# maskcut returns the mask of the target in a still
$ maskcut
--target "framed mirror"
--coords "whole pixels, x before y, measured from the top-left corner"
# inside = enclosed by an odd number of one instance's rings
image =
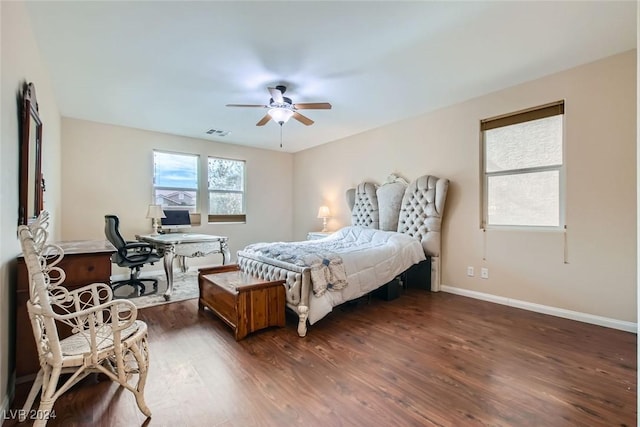
[[[19,188],[19,225],[28,224],[43,211],[43,203],[44,181],[42,175],[42,123],[39,113],[35,90],[33,83],[25,83],[22,94],[20,119]]]

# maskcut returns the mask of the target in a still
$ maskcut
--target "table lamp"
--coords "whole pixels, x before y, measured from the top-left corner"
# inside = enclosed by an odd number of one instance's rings
[[[146,218],[152,219],[152,224],[153,230],[152,235],[158,235],[158,219],[166,218],[163,210],[161,206],[152,204],[153,205],[149,205],[147,214]]]
[[[322,232],[327,232],[327,220],[330,216],[330,211],[328,207],[326,206],[321,206],[318,211],[317,219],[318,218],[324,219],[323,220],[323,227]]]

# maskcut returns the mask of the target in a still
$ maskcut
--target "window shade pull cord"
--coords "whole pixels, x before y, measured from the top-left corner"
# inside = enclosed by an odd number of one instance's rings
[[[563,264],[569,264],[568,255],[568,232],[567,225],[564,225],[563,236],[564,253],[563,254],[564,258],[563,262],[565,263]]]
[[[483,256],[483,261],[486,261],[486,248],[487,244],[486,237],[486,228],[484,228],[482,229],[483,235],[483,253],[482,258]]]

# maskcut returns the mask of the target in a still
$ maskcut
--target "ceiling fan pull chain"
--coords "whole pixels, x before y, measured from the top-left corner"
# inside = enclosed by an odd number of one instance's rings
[[[282,124],[284,123],[280,122],[280,147],[281,149],[283,145],[282,144]]]

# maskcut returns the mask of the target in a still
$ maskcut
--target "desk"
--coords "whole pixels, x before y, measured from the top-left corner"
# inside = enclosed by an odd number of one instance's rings
[[[177,255],[180,268],[183,273],[187,271],[185,257],[202,257],[210,254],[221,253],[223,258],[223,265],[230,261],[230,254],[227,243],[227,237],[203,234],[179,233],[166,233],[168,234],[150,235],[136,235],[137,240],[149,243],[156,248],[159,254],[163,256],[163,261],[167,282],[167,289],[163,296],[168,301],[171,297],[173,286],[173,260]]]

